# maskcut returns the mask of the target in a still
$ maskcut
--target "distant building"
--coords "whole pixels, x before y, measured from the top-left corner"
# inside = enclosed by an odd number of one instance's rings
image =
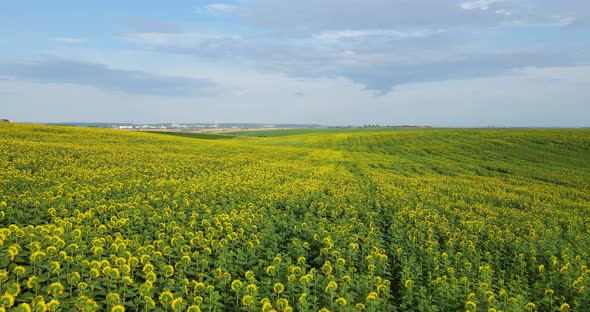
[[[9,119],[1,119],[1,122],[5,123],[9,123],[10,122]]]

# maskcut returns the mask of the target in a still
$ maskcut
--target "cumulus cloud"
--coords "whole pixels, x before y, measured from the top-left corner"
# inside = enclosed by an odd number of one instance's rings
[[[486,38],[478,38],[477,32],[489,33],[495,29],[541,25],[545,27],[562,27],[582,20],[583,15],[572,18],[574,10],[590,6],[571,0],[564,0],[558,5],[547,0],[471,0],[414,0],[366,0],[360,6],[358,0],[302,0],[294,2],[280,2],[272,0],[239,1],[240,14],[232,17],[235,21],[265,31],[238,35],[226,32],[214,33],[190,31],[173,33],[146,29],[120,36],[126,41],[151,51],[184,55],[208,62],[240,64],[259,70],[284,74],[296,77],[343,77],[384,94],[395,86],[414,82],[489,76],[528,66],[540,67],[582,64],[589,59],[582,52],[590,50],[590,43],[581,42],[574,48],[553,46],[531,47],[517,44],[492,50],[478,45]],[[204,7],[211,12],[232,12],[238,8],[235,4],[213,3]]]
[[[407,28],[434,29],[445,29],[457,27],[493,27],[503,25],[526,25],[555,24],[559,21],[569,20],[571,23],[588,24],[583,21],[590,19],[590,1],[572,0],[454,0],[368,0],[360,2],[356,0],[302,0],[289,2],[270,0],[256,0],[254,1],[241,1],[239,17],[250,26],[259,27],[286,36],[306,36],[324,31],[333,31],[379,29],[390,29],[395,30]]]
[[[245,22],[253,26],[267,29],[291,36],[300,35],[306,35],[323,31],[381,29],[393,29],[413,27],[437,29],[460,25],[496,25],[509,19],[508,17],[483,10],[463,10],[460,5],[466,0],[415,0],[411,1],[403,0],[367,0],[361,2],[357,0],[303,0],[288,2],[269,0],[259,0],[251,2],[243,2],[240,8],[241,16]],[[507,9],[503,5],[497,9]]]
[[[210,62],[237,62],[262,71],[276,72],[296,77],[343,77],[383,94],[388,92],[396,86],[415,82],[473,78],[500,74],[514,69],[526,67],[570,66],[590,61],[590,45],[580,45],[575,49],[570,50],[550,47],[518,49],[501,49],[490,51],[470,48],[468,38],[458,38],[448,31],[425,31],[403,32],[384,30],[359,30],[351,31],[321,32],[303,40],[278,41],[260,40],[238,36],[189,33],[176,35],[158,34],[136,34],[129,39],[158,52],[186,55],[198,60]]]
[[[215,82],[208,80],[174,76],[163,76],[140,71],[113,69],[101,64],[52,59],[47,60],[0,63],[0,76],[8,77],[12,80],[21,80],[41,83],[76,84],[112,91],[136,94],[146,94],[168,96],[207,94],[213,92],[217,86]]]

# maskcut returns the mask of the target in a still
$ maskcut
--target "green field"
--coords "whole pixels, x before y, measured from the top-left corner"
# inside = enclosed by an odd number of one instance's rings
[[[300,129],[239,132],[226,135],[167,134],[0,123],[0,310],[44,311],[392,311],[590,311],[590,130],[544,129]]]
[[[281,129],[271,129],[271,128],[263,130],[249,130],[230,132],[227,133],[234,136],[251,137],[276,137],[307,134],[324,134],[347,133],[358,133],[375,132],[392,131],[411,130],[415,130],[417,127],[398,127],[376,128],[350,128],[344,127],[340,128],[335,127],[331,128],[303,128]],[[430,128],[422,128],[426,130]]]

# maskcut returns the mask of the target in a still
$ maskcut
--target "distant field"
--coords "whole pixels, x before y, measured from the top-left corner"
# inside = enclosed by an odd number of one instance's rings
[[[145,131],[149,133],[167,135],[179,137],[192,138],[200,139],[211,140],[230,139],[235,137],[234,135],[216,134],[209,133],[187,132],[181,132],[161,131]]]
[[[298,129],[243,132],[226,135],[191,133],[155,133],[0,123],[0,310],[27,311],[25,303],[40,311],[108,311],[120,304],[130,311],[437,311],[590,311],[590,130],[506,129]]]
[[[391,127],[389,128],[305,128],[283,129],[255,130],[245,130],[233,132],[228,132],[229,134],[237,136],[266,137],[277,137],[294,135],[303,134],[319,134],[342,133],[368,132],[383,131],[405,130],[412,129],[417,129],[412,127]]]

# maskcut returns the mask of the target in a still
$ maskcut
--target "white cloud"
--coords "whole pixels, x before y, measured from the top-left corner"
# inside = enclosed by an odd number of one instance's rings
[[[461,4],[461,8],[465,10],[472,10],[476,9],[483,10],[488,10],[490,5],[495,2],[497,1],[495,0],[475,0],[477,1],[473,1],[465,2]]]
[[[286,43],[279,41],[269,42],[255,38],[201,33],[162,34],[158,33],[140,33],[128,35],[126,40],[141,44],[149,50],[176,55],[187,56],[200,61],[214,62],[218,64],[236,64],[257,70],[274,72],[297,77],[345,77],[370,89],[385,93],[395,86],[414,82],[456,79],[464,79],[496,75],[513,69],[531,66],[545,67],[554,66],[568,66],[585,63],[588,57],[580,51],[589,50],[589,46],[580,46],[576,51],[564,50],[553,47],[501,49],[490,51],[472,50],[465,48],[461,42],[455,43],[448,39],[449,33],[438,31],[416,31],[412,33],[404,33],[394,30],[350,30],[342,31],[322,32],[303,41],[292,40]],[[387,36],[384,38],[375,38],[375,36]]]
[[[85,40],[81,38],[69,37],[52,37],[47,39],[51,41],[58,42],[72,44],[77,44],[85,42]]]
[[[157,46],[188,46],[208,40],[235,40],[239,38],[239,36],[231,35],[215,34],[191,32],[179,33],[142,32],[135,32],[119,37],[124,40],[135,43]]]
[[[222,3],[214,3],[206,6],[207,10],[211,12],[228,14],[233,12],[236,10],[236,6],[234,5]]]
[[[11,120],[22,121],[57,122],[66,120],[128,122],[204,122],[218,120],[222,122],[319,123],[330,125],[361,125],[365,123],[451,126],[590,126],[590,110],[583,87],[590,82],[590,67],[559,67],[543,69],[529,69],[486,78],[405,84],[382,96],[377,96],[349,80],[340,78],[298,79],[282,75],[219,68],[211,65],[188,65],[166,73],[177,76],[203,74],[220,82],[227,88],[225,92],[206,97],[182,97],[166,98],[147,94],[139,95],[67,84],[44,84],[22,81],[0,81],[0,89],[9,91],[4,96],[7,102],[15,103],[6,107],[4,115]]]
[[[277,31],[284,35],[297,36],[305,36],[311,33],[320,33],[321,31],[349,29],[353,30],[376,29],[414,29],[424,27],[447,29],[454,26],[491,26],[508,19],[504,15],[493,14],[477,8],[490,8],[495,0],[360,0],[321,1],[315,0],[281,1],[271,0],[257,0],[255,1],[242,1],[238,17],[250,25],[263,28],[269,31]],[[496,0],[503,5],[493,5],[493,9],[512,9],[514,1]],[[462,2],[466,8],[473,10],[469,14],[465,14],[465,10],[461,6]]]
[[[317,39],[324,41],[333,41],[349,39],[353,39],[367,37],[390,37],[402,39],[404,38],[419,37],[425,37],[430,35],[437,34],[443,32],[442,30],[425,30],[411,31],[381,30],[345,30],[343,31],[325,31],[313,36],[316,40]]]

